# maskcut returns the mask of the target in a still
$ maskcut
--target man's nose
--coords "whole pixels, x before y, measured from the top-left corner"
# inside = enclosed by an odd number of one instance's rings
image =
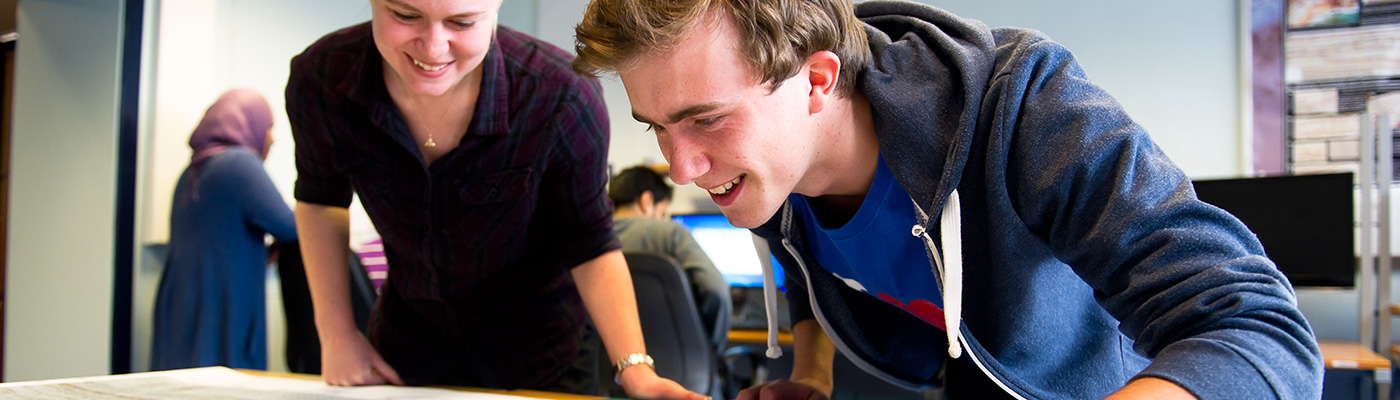
[[[710,170],[710,163],[704,152],[698,144],[683,137],[672,137],[666,145],[669,149],[663,148],[663,153],[667,155],[670,163],[670,177],[678,185],[685,185],[690,184]]]

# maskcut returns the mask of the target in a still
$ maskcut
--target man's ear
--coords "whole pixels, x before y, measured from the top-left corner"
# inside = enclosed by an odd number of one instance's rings
[[[637,203],[643,215],[650,215],[655,206],[654,195],[650,190],[642,192],[639,196]]]
[[[810,89],[809,96],[809,112],[814,114],[823,110],[825,106],[837,93],[837,85],[841,68],[841,62],[838,56],[830,51],[819,51],[809,56],[804,64]]]

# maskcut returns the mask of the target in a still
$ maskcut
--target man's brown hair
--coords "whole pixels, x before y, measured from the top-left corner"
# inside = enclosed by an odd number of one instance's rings
[[[855,80],[870,55],[863,25],[855,18],[852,0],[592,0],[576,30],[576,58],[572,67],[580,74],[596,76],[603,72],[623,72],[637,59],[647,52],[668,50],[712,11],[731,18],[739,34],[739,52],[746,56],[748,67],[773,89],[799,72],[808,55],[825,50],[834,52],[842,62],[837,89],[844,97],[855,93]]]

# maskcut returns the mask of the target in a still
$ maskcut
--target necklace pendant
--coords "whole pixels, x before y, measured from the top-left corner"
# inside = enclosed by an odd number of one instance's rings
[[[424,144],[425,147],[432,148],[436,146],[436,144],[430,136]]]

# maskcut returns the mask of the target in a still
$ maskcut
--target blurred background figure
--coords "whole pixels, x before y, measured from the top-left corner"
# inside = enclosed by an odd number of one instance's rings
[[[667,218],[667,211],[672,195],[672,189],[662,174],[646,166],[639,165],[622,170],[610,181],[608,194],[615,205],[614,226],[624,251],[647,251],[671,256],[684,268],[712,349],[723,349],[727,341],[732,309],[729,286],[711,260],[684,226]]]
[[[175,190],[171,214],[169,253],[158,289],[154,317],[151,370],[160,370],[219,365],[237,368],[266,369],[265,275],[269,257],[264,235],[271,234],[279,243],[297,240],[293,214],[262,167],[271,143],[272,112],[265,98],[253,90],[237,89],[226,92],[210,107],[188,141],[194,153]]]

